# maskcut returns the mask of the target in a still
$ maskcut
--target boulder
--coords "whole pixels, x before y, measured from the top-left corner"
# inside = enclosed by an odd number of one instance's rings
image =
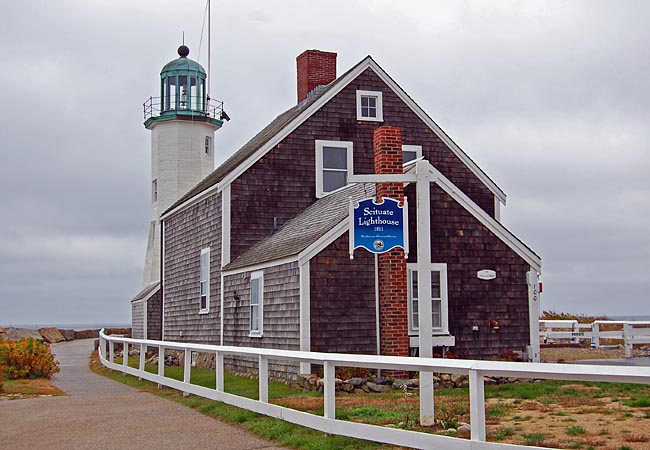
[[[89,339],[98,338],[99,336],[99,329],[95,329],[91,330],[75,330],[74,333],[74,339]]]
[[[463,423],[458,427],[456,431],[459,438],[463,438],[467,439],[471,437],[471,427],[469,424]]]
[[[396,379],[392,384],[392,388],[396,390],[400,389],[414,389],[418,387],[419,387],[419,380],[417,379]]]
[[[351,384],[347,382],[345,382],[341,385],[341,389],[342,391],[350,393],[354,391],[354,385]]]
[[[352,377],[354,378],[350,378],[347,382],[355,387],[359,387],[363,385],[365,382],[366,381],[362,378],[358,377]]]
[[[366,385],[371,392],[379,393],[388,392],[392,389],[388,386],[379,384],[372,382],[367,382],[367,384]]]
[[[59,329],[59,332],[62,334],[66,341],[70,341],[75,339],[75,334],[74,330],[70,329]]]
[[[46,342],[55,343],[62,342],[66,340],[64,336],[60,332],[57,328],[51,327],[46,327],[44,328],[39,328],[38,331]]]
[[[24,328],[16,328],[10,327],[5,329],[5,333],[3,335],[3,339],[14,341],[18,341],[25,338],[31,338],[35,339],[39,341],[43,341],[41,334],[36,331],[30,329]]]

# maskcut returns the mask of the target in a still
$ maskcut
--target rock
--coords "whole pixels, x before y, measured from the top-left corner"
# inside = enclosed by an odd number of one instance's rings
[[[419,380],[417,379],[396,379],[392,384],[392,388],[396,390],[401,390],[405,388],[408,389],[414,389],[418,387],[419,387]]]
[[[342,390],[349,393],[353,392],[355,388],[354,387],[353,385],[347,382],[344,382],[341,386],[341,390]]]
[[[74,333],[74,339],[87,339],[98,338],[99,336],[99,329],[96,329],[92,330],[75,330]]]
[[[368,382],[366,385],[371,392],[380,393],[392,391],[390,387],[385,385],[381,385],[373,382]]]
[[[471,434],[471,429],[470,425],[466,424],[463,424],[458,427],[456,431],[459,438],[470,438]]]
[[[308,379],[313,376],[315,376],[312,374],[298,374],[296,377],[296,383],[300,386],[304,388],[306,387],[308,383]]]
[[[374,383],[381,385],[391,385],[393,381],[392,380],[387,378],[379,377],[374,380]]]
[[[494,378],[490,377],[484,377],[484,384],[487,385],[494,385],[498,384],[496,380]]]
[[[451,382],[453,383],[454,387],[460,388],[467,387],[469,384],[468,378],[466,375],[458,374],[454,374],[452,375],[451,376]]]
[[[18,341],[22,339],[29,338],[35,339],[39,341],[43,341],[41,334],[33,330],[25,328],[16,328],[10,327],[5,329],[5,333],[3,335],[3,339],[14,341]]]
[[[354,378],[350,378],[347,382],[354,386],[355,387],[361,387],[365,382],[366,381],[362,378],[356,377],[352,377]]]
[[[341,386],[343,384],[343,380],[338,378],[335,378],[335,386]]]
[[[363,384],[365,385],[361,386],[361,390],[366,393],[370,393],[370,390],[368,386],[366,385],[368,384]]]
[[[317,384],[316,384],[319,388],[324,387],[325,380],[323,379],[325,378],[320,378],[317,380]]]
[[[57,328],[49,327],[39,328],[38,331],[46,342],[52,343],[56,343],[65,341],[65,338],[60,332]]]
[[[62,334],[66,341],[70,341],[75,339],[75,334],[74,330],[70,329],[59,329],[59,332]]]

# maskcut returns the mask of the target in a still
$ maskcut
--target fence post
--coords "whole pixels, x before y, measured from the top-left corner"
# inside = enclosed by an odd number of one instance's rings
[[[185,348],[184,353],[184,362],[183,379],[183,383],[190,384],[191,376],[191,362],[192,352],[189,348]],[[186,391],[183,392],[183,397],[187,397],[191,394]]]
[[[112,363],[114,363],[114,344],[113,340],[109,340],[109,361]]]
[[[476,441],[486,441],[485,409],[484,378],[480,372],[474,369],[470,369],[469,372],[470,416],[471,436],[471,440]]]
[[[215,361],[216,383],[216,390],[220,392],[224,392],[224,358],[222,352],[216,352]]]
[[[632,358],[633,352],[633,345],[631,341],[632,335],[632,327],[629,322],[625,322],[623,326],[623,336],[625,352],[625,358]]]
[[[268,358],[262,355],[259,355],[259,401],[266,403],[268,403]]]
[[[128,367],[129,357],[129,348],[128,344],[125,340],[123,343],[123,352],[122,350],[123,358],[123,367]],[[127,375],[126,371],[123,371],[123,375],[125,376]]]
[[[147,348],[146,344],[141,343],[140,346],[139,367],[138,367],[140,372],[144,372],[145,368],[146,352]],[[142,381],[142,377],[139,376],[138,379]]]
[[[600,348],[600,324],[595,322],[593,323],[592,324],[592,334],[591,347],[594,348]]]
[[[165,350],[164,346],[160,345],[158,347],[158,376],[163,377],[164,377],[165,361],[164,362],[165,354]],[[159,383],[157,388],[162,389],[163,385]]]
[[[324,361],[324,418],[334,419],[336,418],[335,407],[335,365],[328,361]]]

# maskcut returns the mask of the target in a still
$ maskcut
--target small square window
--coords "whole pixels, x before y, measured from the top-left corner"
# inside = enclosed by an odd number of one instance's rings
[[[378,91],[370,91],[356,90],[357,106],[357,120],[364,121],[376,121],[380,122],[383,121],[383,115],[382,92]]]
[[[403,145],[402,148],[403,160],[403,164],[416,159],[422,157],[422,147],[414,145]]]

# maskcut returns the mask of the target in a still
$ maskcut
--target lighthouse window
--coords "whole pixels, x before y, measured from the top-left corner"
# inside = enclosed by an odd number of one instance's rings
[[[187,76],[178,76],[179,90],[179,109],[188,109],[188,100],[187,96],[188,96]]]
[[[198,107],[199,103],[198,86],[196,77],[190,77],[190,100],[189,98],[190,103],[188,107],[191,109],[195,110],[199,109]]]
[[[206,155],[210,155],[211,154],[212,140],[210,136],[206,136],[205,139],[205,153]]]
[[[157,179],[154,179],[152,182],[152,202],[156,202],[158,199],[158,194]]]
[[[177,109],[176,101],[177,97],[176,92],[176,81],[175,77],[168,77],[168,83],[166,87],[167,92],[168,104],[169,105],[168,109],[173,110]]]

